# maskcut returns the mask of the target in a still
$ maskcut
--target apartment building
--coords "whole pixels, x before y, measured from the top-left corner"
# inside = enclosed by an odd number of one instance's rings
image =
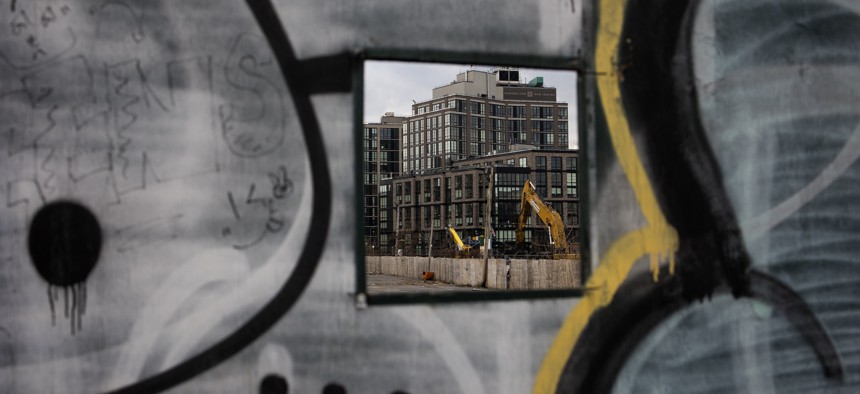
[[[449,225],[466,241],[482,239],[485,231],[486,191],[492,173],[490,217],[494,246],[499,253],[513,252],[522,188],[527,179],[533,183],[542,199],[562,215],[572,252],[579,250],[578,151],[568,149],[570,128],[567,103],[557,102],[556,88],[545,86],[540,76],[523,83],[517,68],[498,68],[492,71],[469,70],[458,74],[453,82],[433,89],[432,99],[412,104],[412,115],[400,117],[388,112],[379,123],[364,124],[364,219],[366,252],[372,254],[389,254],[426,255],[432,243],[436,256],[450,253],[454,245],[448,232]],[[533,212],[525,229],[526,241],[534,253],[550,250],[549,235],[545,226]]]
[[[514,150],[460,161],[445,170],[402,175],[387,181],[380,189],[380,210],[387,219],[379,231],[379,253],[390,254],[399,251],[408,255],[426,255],[432,241],[437,255],[449,254],[454,246],[448,232],[448,226],[453,227],[462,239],[483,238],[487,198],[486,191],[492,173],[493,183],[490,213],[493,241],[498,253],[513,254],[523,186],[527,180],[532,182],[542,199],[560,213],[565,224],[568,241],[573,247],[572,252],[579,252],[580,222],[578,175],[578,152],[573,150],[550,150],[518,145]],[[547,228],[532,211],[525,228],[525,240],[533,253],[547,252],[551,250]]]
[[[570,130],[568,104],[556,101],[556,88],[544,86],[542,77],[535,77],[528,83],[519,83],[519,70],[500,68],[491,72],[487,71],[471,70],[460,73],[453,82],[433,89],[432,99],[412,104],[412,115],[406,118],[403,127],[403,137],[401,173],[405,173],[444,169],[452,166],[454,162],[495,152],[505,152],[513,144],[529,144],[542,149],[567,149]]]
[[[364,225],[365,243],[371,253],[380,243],[379,237],[380,221],[379,187],[380,181],[398,175],[401,161],[400,159],[402,127],[405,117],[399,117],[390,112],[382,116],[379,123],[372,123],[364,124],[363,131],[363,158],[362,165],[364,208]]]

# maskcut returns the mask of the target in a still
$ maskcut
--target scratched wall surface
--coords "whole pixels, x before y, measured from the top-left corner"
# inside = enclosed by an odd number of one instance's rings
[[[0,392],[353,393],[758,392],[857,392],[860,379],[858,332],[857,205],[858,45],[860,9],[850,1],[541,1],[447,0],[412,2],[371,1],[44,1],[0,0]],[[580,106],[587,159],[590,276],[583,297],[463,303],[356,307],[356,201],[351,54],[368,50],[446,51],[479,57],[506,55],[581,59],[583,82]]]
[[[805,328],[793,324],[765,302],[721,296],[688,307],[666,320],[632,355],[615,387],[615,392],[641,392],[659,386],[662,392],[855,392],[860,381],[860,349],[857,344],[860,267],[857,263],[859,224],[857,215],[858,191],[858,100],[860,93],[857,70],[860,9],[850,1],[788,1],[782,2],[721,0],[700,2],[691,27],[691,53],[701,121],[721,170],[727,193],[738,219],[754,268],[780,279],[801,296],[818,319],[835,346],[845,374],[841,380],[826,378],[814,351],[801,334]]]
[[[342,387],[348,392],[524,392],[530,389],[532,376],[572,299],[524,302],[436,307],[417,305],[359,310],[354,305],[356,259],[353,172],[353,95],[350,90],[351,69],[332,66],[312,77],[322,85],[346,77],[346,88],[321,89],[275,53],[261,21],[275,12],[256,16],[245,1],[2,1],[0,8],[0,240],[0,392],[155,392],[278,392],[285,382],[291,392],[320,392]],[[286,1],[274,5],[297,61],[347,53],[363,48],[418,48],[515,54],[572,57],[583,49],[579,35],[582,11],[578,2],[561,1],[536,4],[445,1],[415,3]],[[98,222],[95,230],[81,230],[88,213]],[[83,259],[94,247],[100,252],[94,261]],[[510,29],[508,23],[530,29]]]
[[[84,392],[121,387],[180,363],[198,349],[209,347],[250,318],[254,306],[271,297],[292,270],[297,252],[288,246],[303,243],[310,215],[299,207],[308,204],[308,163],[293,105],[268,46],[243,3],[222,2],[218,12],[200,12],[201,4],[179,2],[138,4],[121,2],[5,2],[0,13],[3,29],[0,41],[2,136],[2,242],[3,342],[7,351],[0,379],[4,392],[77,391]],[[68,285],[50,275],[62,277],[62,267],[49,261],[37,276],[33,251],[65,247],[50,236],[33,239],[34,215],[40,207],[59,201],[85,207],[99,219],[103,241],[100,257],[87,278]],[[227,29],[205,28],[226,23]]]

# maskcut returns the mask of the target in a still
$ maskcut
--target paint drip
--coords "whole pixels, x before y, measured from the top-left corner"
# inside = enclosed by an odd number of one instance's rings
[[[86,288],[86,282],[80,282],[67,286],[58,286],[51,284],[48,285],[47,291],[50,309],[52,326],[56,326],[56,310],[59,302],[60,294],[60,287],[62,287],[63,295],[63,303],[64,317],[69,320],[71,334],[74,335],[82,330],[82,318],[85,314],[87,293]]]

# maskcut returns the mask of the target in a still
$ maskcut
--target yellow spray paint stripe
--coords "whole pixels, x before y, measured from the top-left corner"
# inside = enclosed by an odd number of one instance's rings
[[[553,343],[543,361],[536,378],[532,393],[537,394],[551,394],[555,392],[564,367],[586,323],[597,309],[608,304],[623,279],[632,266],[636,259],[630,260],[627,256],[644,254],[644,250],[639,248],[645,244],[640,241],[643,236],[644,229],[623,236],[616,241],[608,251],[604,259],[608,261],[614,261],[618,264],[600,264],[592,274],[585,287],[593,290],[586,293],[565,319]]]
[[[645,228],[627,234],[613,242],[586,284],[587,293],[566,317],[537,374],[532,394],[554,394],[564,368],[584,327],[596,310],[609,304],[635,262],[646,254],[651,254],[650,265],[656,281],[659,270],[659,261],[669,258],[670,272],[674,271],[674,253],[678,247],[678,235],[675,229],[668,224],[658,204],[649,179],[639,156],[622,107],[618,73],[615,66],[618,44],[621,39],[621,32],[626,1],[610,0],[600,0],[600,19],[596,52],[596,69],[611,71],[597,79],[601,100],[614,150],[648,224]]]

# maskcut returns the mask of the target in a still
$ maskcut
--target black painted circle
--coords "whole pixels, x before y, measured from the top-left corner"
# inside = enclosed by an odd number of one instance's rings
[[[260,394],[287,394],[289,391],[289,386],[287,380],[282,376],[278,374],[269,374],[263,378],[260,384],[259,391]]]
[[[341,385],[337,383],[330,383],[324,387],[322,393],[325,394],[345,394],[347,393],[345,388]]]
[[[50,283],[57,286],[68,286],[83,282],[88,276],[98,260],[102,243],[102,230],[96,218],[90,210],[78,203],[67,201],[58,201],[43,206],[36,214],[31,222],[28,237],[28,247],[31,259],[40,276]]]

